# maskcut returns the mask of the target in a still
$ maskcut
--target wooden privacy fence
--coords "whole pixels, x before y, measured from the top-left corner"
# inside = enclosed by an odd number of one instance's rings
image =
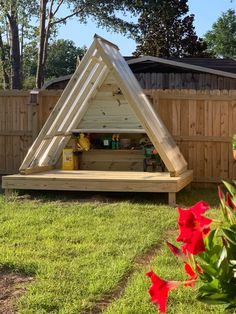
[[[221,91],[215,90],[211,91],[181,90],[153,90],[145,91],[152,101],[154,108],[162,118],[166,126],[177,142],[181,151],[189,164],[188,168],[194,170],[194,181],[214,183],[219,182],[223,179],[236,179],[236,163],[233,159],[232,155],[231,142],[232,135],[236,133],[236,90],[230,91]],[[0,174],[16,173],[27,151],[40,130],[58,99],[62,91],[48,90],[44,90],[37,93],[16,91],[0,92]]]
[[[44,91],[39,93],[34,91],[18,91],[14,90],[12,91],[0,91],[0,174],[10,174],[17,173],[20,166],[24,158],[34,139],[35,139],[61,94],[62,91]]]
[[[231,144],[232,135],[236,133],[236,90],[230,91],[220,91],[216,90],[210,91],[180,90],[168,90],[164,91],[148,90],[147,92],[153,99],[153,104],[155,109],[160,115],[168,129],[175,139],[188,163],[188,168],[194,170],[194,182],[210,182],[214,183],[219,182],[223,179],[236,179],[236,163],[233,159]]]

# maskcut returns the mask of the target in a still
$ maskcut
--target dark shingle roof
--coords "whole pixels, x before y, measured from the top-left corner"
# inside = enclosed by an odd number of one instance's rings
[[[230,59],[224,59],[202,58],[193,58],[190,57],[186,58],[161,58],[167,61],[172,61],[180,63],[185,63],[191,65],[198,66],[225,72],[232,73],[236,74],[236,60]],[[189,72],[189,70],[171,65],[158,63],[158,61],[148,60],[138,62],[139,58],[131,57],[124,57],[128,61],[132,59],[136,59],[138,63],[134,63],[129,65],[134,73],[143,72],[167,72],[165,73],[174,72]]]

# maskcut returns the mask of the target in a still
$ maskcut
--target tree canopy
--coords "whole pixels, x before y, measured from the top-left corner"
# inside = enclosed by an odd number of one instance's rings
[[[229,9],[227,12],[223,13],[213,25],[211,30],[205,34],[204,38],[207,43],[209,51],[217,57],[236,58],[236,15],[235,10]]]
[[[0,0],[0,61],[1,67],[0,74],[1,74],[4,88],[21,88],[29,73],[32,69],[31,65],[35,62],[35,57],[28,55],[32,52],[36,53],[34,48],[38,49],[36,67],[36,86],[40,88],[44,82],[50,40],[59,26],[74,16],[78,19],[78,23],[85,23],[90,16],[98,25],[113,30],[125,33],[130,32],[134,29],[135,25],[120,17],[119,12],[124,15],[128,12],[135,15],[147,1],[137,0],[114,0],[108,1],[100,0],[96,1],[88,0],[34,0],[30,1],[26,0]],[[67,11],[62,11],[63,7],[67,7]],[[62,12],[67,12],[67,15],[62,15]]]
[[[100,26],[107,27],[110,31],[111,29],[125,33],[132,31],[135,26],[132,22],[128,22],[119,17],[118,13],[126,14],[128,12],[134,14],[138,12],[146,1],[138,0],[113,0],[109,1],[99,0],[97,1],[91,0],[40,0],[39,21],[40,19],[39,36],[39,42],[38,59],[36,81],[36,86],[40,88],[44,82],[46,61],[47,59],[48,43],[52,29],[56,25],[67,22],[66,21],[75,15],[80,23],[86,23],[89,16]],[[58,13],[63,4],[67,6],[70,12],[67,16],[59,17],[58,19]]]
[[[57,77],[72,74],[75,70],[77,62],[77,57],[84,55],[86,51],[86,47],[78,48],[75,45],[73,41],[60,39],[56,41],[49,45],[49,46],[45,72],[47,78]]]
[[[137,47],[134,53],[136,55],[149,55],[161,57],[169,57],[173,56],[177,57],[188,56],[205,56],[206,44],[202,39],[197,36],[193,25],[194,15],[188,15],[189,8],[188,7],[187,0],[171,0],[167,1],[163,0],[158,0],[156,1],[152,1],[149,6],[145,6],[138,21],[139,30],[136,35]]]

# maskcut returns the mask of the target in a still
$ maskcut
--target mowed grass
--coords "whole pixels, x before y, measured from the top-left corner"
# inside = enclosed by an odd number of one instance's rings
[[[154,245],[163,244],[170,230],[176,230],[177,210],[162,204],[162,200],[147,194],[133,197],[131,201],[118,201],[109,203],[89,202],[80,202],[70,199],[57,197],[58,200],[40,197],[30,200],[21,199],[16,197],[8,201],[0,194],[0,266],[3,271],[21,272],[35,276],[34,282],[29,285],[25,294],[18,302],[19,313],[29,314],[58,313],[62,314],[89,313],[104,296],[110,294],[127,274],[132,274],[128,280],[123,294],[117,299],[109,300],[111,304],[102,312],[107,313],[130,313],[137,314],[156,313],[156,308],[149,301],[147,290],[150,284],[144,273],[152,268],[163,278],[172,279],[181,278],[182,268],[164,247],[159,251],[150,264],[141,266],[136,264],[137,258]],[[169,313],[222,313],[213,308],[212,312],[204,305],[193,303],[193,292],[189,289],[174,291],[170,300]],[[203,198],[213,205],[217,204],[216,189],[212,190],[196,190],[180,193],[177,199],[179,203],[187,206]]]

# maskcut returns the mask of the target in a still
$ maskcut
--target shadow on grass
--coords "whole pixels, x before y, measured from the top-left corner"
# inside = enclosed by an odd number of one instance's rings
[[[115,203],[126,202],[142,204],[159,205],[168,205],[168,193],[161,193],[125,192],[105,192],[61,191],[51,191],[29,190],[26,191],[22,190],[18,190],[16,198],[20,200],[28,199],[31,200],[36,200],[40,202],[82,202]],[[184,189],[177,194],[177,206],[186,207],[191,206],[197,202],[203,200],[209,203],[213,207],[219,206],[219,202],[217,192],[217,187],[205,188],[198,188],[194,187],[191,191]],[[4,191],[0,190],[0,195]]]

